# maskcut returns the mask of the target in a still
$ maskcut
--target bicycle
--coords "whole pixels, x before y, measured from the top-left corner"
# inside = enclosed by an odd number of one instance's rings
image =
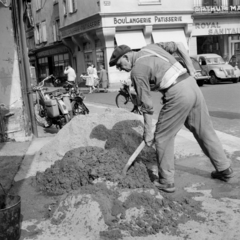
[[[121,84],[122,82],[122,86],[119,91],[115,99],[116,104],[118,108],[122,108],[134,113],[136,113],[142,115],[142,114],[137,104],[137,97],[135,93],[131,93],[129,83],[124,80],[125,81],[120,80]]]

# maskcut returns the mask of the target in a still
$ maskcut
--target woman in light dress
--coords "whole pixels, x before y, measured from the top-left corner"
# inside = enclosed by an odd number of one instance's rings
[[[95,90],[94,83],[94,72],[93,65],[90,63],[88,63],[87,66],[88,66],[87,70],[87,74],[88,76],[86,80],[86,85],[89,86],[89,93],[90,93],[94,92],[92,91]]]

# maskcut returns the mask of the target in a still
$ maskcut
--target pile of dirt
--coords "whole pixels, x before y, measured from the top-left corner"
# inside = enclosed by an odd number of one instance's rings
[[[98,202],[102,216],[98,216],[99,220],[103,219],[106,226],[99,229],[100,238],[105,240],[120,239],[125,239],[125,237],[139,237],[155,235],[159,233],[164,234],[178,235],[178,225],[187,222],[190,218],[193,222],[195,220],[201,222],[205,219],[197,215],[200,210],[200,206],[197,202],[187,198],[174,201],[166,196],[162,197],[157,190],[137,189],[121,189],[107,186],[104,182],[82,187],[80,191],[74,191],[65,196],[61,203],[55,211],[51,219],[51,224],[61,226],[65,225],[69,218],[68,213],[71,211],[68,206],[69,202],[76,208],[75,213],[80,206],[88,209],[94,204],[91,202]],[[94,225],[92,225],[92,231],[94,231]],[[84,219],[86,217],[84,216],[79,217]],[[83,197],[79,199],[79,194]],[[89,202],[89,195],[91,199]]]
[[[49,194],[60,195],[67,198],[62,199],[50,215],[51,224],[62,226],[66,224],[67,218],[70,212],[68,205],[70,201],[74,209],[73,214],[82,207],[89,209],[92,203],[87,203],[86,199],[89,198],[98,203],[101,211],[102,217],[99,217],[99,222],[103,217],[105,226],[98,230],[101,239],[120,239],[126,236],[144,236],[168,232],[173,234],[177,234],[177,225],[182,222],[192,219],[197,218],[198,208],[193,200],[192,204],[187,200],[182,200],[179,202],[161,196],[152,183],[151,172],[146,168],[146,164],[149,160],[156,161],[156,155],[154,149],[145,147],[127,173],[125,178],[121,178],[121,173],[130,156],[136,149],[141,142],[143,129],[142,116],[125,112],[110,110],[101,115],[94,115],[76,117],[60,131],[49,145],[44,147],[38,156],[43,164],[40,168],[35,178],[35,186],[42,191]],[[82,211],[77,222],[85,222],[85,216]],[[74,203],[80,195],[85,199]],[[94,227],[90,225],[92,230]],[[104,182],[99,183],[100,180]]]
[[[55,137],[36,154],[31,165],[31,169],[28,169],[27,176],[35,176],[37,171],[42,172],[53,165],[56,160],[61,160],[66,153],[71,150],[82,147],[93,146],[109,150],[112,148],[116,148],[130,155],[133,153],[142,141],[143,127],[143,118],[142,116],[127,112],[123,110],[113,109],[108,109],[102,114],[96,114],[92,113],[88,115],[75,116],[71,121],[60,130]],[[149,159],[149,153],[153,154],[155,150],[145,148],[141,153],[147,159]]]
[[[124,151],[118,148],[112,148],[108,150],[96,147],[88,147],[82,148],[73,149],[66,153],[62,160],[57,161],[43,173],[38,172],[36,176],[36,185],[39,189],[52,195],[52,194],[56,195],[63,194],[87,185],[92,184],[95,179],[99,178],[113,182],[118,182],[118,187],[125,188],[149,188],[153,187],[148,174],[146,167],[142,162],[141,156],[137,159],[127,173],[126,177],[122,178],[121,173],[130,156]]]

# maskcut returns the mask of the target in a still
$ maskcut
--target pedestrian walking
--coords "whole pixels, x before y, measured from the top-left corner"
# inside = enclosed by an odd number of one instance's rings
[[[89,88],[89,93],[90,93],[94,92],[92,91],[95,90],[94,83],[94,71],[91,63],[88,63],[87,66],[88,66],[87,70],[87,74],[88,76],[86,80],[86,86],[90,87]]]
[[[157,157],[158,171],[159,179],[154,181],[155,186],[160,190],[167,192],[175,192],[174,177],[174,140],[176,135],[183,125],[191,131],[205,154],[210,160],[215,169],[211,174],[212,178],[227,181],[233,176],[233,171],[230,165],[229,159],[227,159],[222,146],[213,128],[212,124],[204,98],[194,78],[195,70],[185,48],[182,43],[169,42],[161,43],[147,45],[137,52],[132,51],[127,45],[120,45],[114,50],[109,63],[110,66],[116,66],[121,71],[131,72],[131,80],[137,94],[138,102],[144,117],[144,133],[143,137],[147,146],[152,146],[155,142]],[[152,131],[152,125],[153,105],[150,92],[150,80],[163,95],[163,107],[160,111],[154,134]],[[184,60],[189,72],[172,56],[173,52],[179,54]]]
[[[108,83],[108,76],[107,72],[102,64],[101,66],[100,64],[100,72],[99,79],[98,92],[99,90],[99,86],[101,83],[103,90],[104,88],[104,92],[109,92],[107,91]]]
[[[95,88],[99,88],[99,78],[97,72],[97,70],[94,64],[92,65],[93,69],[93,73],[94,81],[94,86]]]
[[[75,82],[76,76],[75,70],[70,66],[72,65],[69,65],[65,68],[64,73],[65,74],[67,74],[67,81],[71,83],[72,84],[76,83]]]

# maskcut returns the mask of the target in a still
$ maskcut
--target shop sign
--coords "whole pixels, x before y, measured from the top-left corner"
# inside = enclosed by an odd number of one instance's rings
[[[80,24],[77,25],[73,27],[69,27],[66,29],[60,29],[63,38],[69,36],[85,32],[88,30],[93,29],[97,27],[100,27],[101,25],[101,21],[99,18],[98,20],[90,21],[86,23]]]
[[[194,7],[194,11],[197,13],[204,13],[221,12],[229,12],[240,11],[240,6],[200,6],[198,7]]]
[[[225,22],[225,23],[216,22],[212,22],[208,21],[210,22],[204,22],[194,23],[194,28],[192,32],[192,36],[209,35],[221,35],[236,34],[240,34],[240,29],[239,24],[233,24]]]
[[[68,52],[68,48],[63,46],[64,47],[59,48],[55,48],[39,52],[38,54],[37,52],[37,57],[41,57],[50,56],[63,53],[67,53]]]
[[[138,24],[147,24],[164,23],[176,23],[183,22],[183,18],[181,15],[169,16],[160,16],[154,15],[156,16],[142,17],[117,17],[113,18],[114,25],[119,25]]]

